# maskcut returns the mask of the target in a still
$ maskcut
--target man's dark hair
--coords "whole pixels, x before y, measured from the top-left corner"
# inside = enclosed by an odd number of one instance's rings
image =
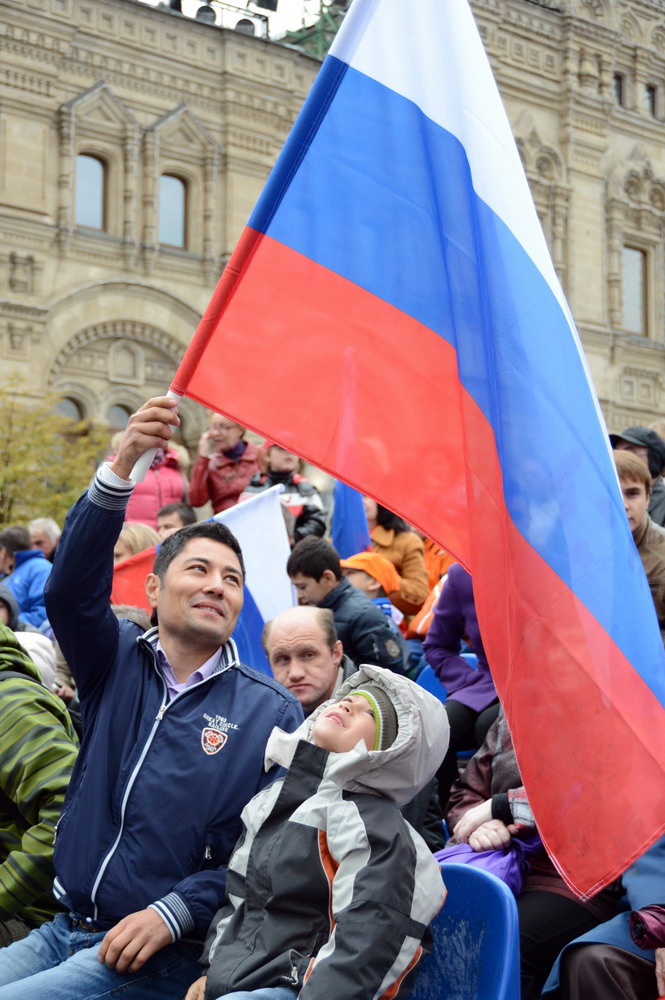
[[[10,526],[0,531],[0,547],[5,548],[9,555],[14,555],[16,552],[29,550],[31,546],[30,536],[28,531],[25,527],[19,526]]]
[[[409,524],[399,516],[377,502],[377,524],[383,527],[387,530],[392,530],[397,534],[411,530]]]
[[[182,502],[174,502],[164,506],[157,511],[156,518],[173,514],[177,515],[181,520],[184,526],[195,524],[197,520],[195,511],[189,504]]]
[[[332,545],[323,539],[309,536],[303,539],[296,544],[287,562],[287,574],[292,578],[299,573],[319,581],[326,570],[331,570],[338,581],[342,579],[342,574],[339,555]]]
[[[182,550],[188,542],[194,538],[208,538],[214,541],[227,546],[237,555],[240,565],[244,582],[246,573],[241,548],[236,538],[226,525],[213,520],[208,520],[189,525],[177,531],[162,542],[157,552],[152,570],[160,579],[162,583],[171,562]]]

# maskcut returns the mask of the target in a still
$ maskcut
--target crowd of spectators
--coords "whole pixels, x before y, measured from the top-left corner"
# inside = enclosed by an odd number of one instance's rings
[[[297,457],[272,441],[258,446],[235,421],[213,413],[188,477],[190,457],[170,440],[178,425],[177,404],[166,397],[147,402],[112,443],[109,455],[61,528],[48,516],[0,530],[0,1000],[112,996],[197,1000],[255,995],[258,999],[408,997],[422,941],[445,894],[433,852],[465,844],[475,853],[512,850],[517,841],[531,842],[529,868],[518,893],[523,1000],[544,996],[655,999],[665,992],[665,838],[644,854],[618,881],[589,900],[579,901],[562,881],[538,836],[506,718],[501,710],[475,609],[472,576],[447,553],[369,496],[363,498],[371,548],[341,557],[330,544],[330,511]],[[229,529],[209,517],[278,484],[291,553],[285,568],[293,586],[294,604],[266,624],[261,637],[272,677],[240,662],[232,634],[243,604],[245,570],[241,549]],[[665,441],[653,428],[631,427],[610,437],[628,525],[649,586],[661,632],[665,637]],[[114,569],[148,549],[156,553],[145,587],[148,610],[110,606]],[[445,689],[445,703],[426,693],[417,681],[422,669],[432,669]],[[158,450],[142,485],[129,478],[136,459],[151,446]]]

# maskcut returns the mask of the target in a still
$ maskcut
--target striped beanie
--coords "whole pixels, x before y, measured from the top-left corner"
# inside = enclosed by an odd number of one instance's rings
[[[371,683],[361,688],[354,689],[348,693],[354,696],[358,695],[367,699],[372,709],[376,726],[376,733],[374,750],[384,750],[390,747],[396,739],[398,732],[398,724],[396,711],[388,695],[383,688]]]

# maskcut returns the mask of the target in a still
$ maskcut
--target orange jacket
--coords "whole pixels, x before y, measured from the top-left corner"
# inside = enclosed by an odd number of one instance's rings
[[[371,530],[370,535],[373,550],[393,563],[400,577],[400,589],[398,593],[390,595],[391,602],[405,615],[414,615],[419,611],[428,594],[427,573],[425,567],[423,541],[414,531],[395,532],[378,525]]]

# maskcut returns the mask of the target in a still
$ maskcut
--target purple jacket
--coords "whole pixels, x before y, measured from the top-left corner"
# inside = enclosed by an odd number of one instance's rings
[[[498,697],[496,692],[483,646],[475,609],[471,576],[461,565],[455,564],[450,568],[439,599],[436,605],[432,622],[424,642],[425,657],[447,690],[448,697],[480,713]],[[478,659],[478,669],[474,670],[459,653],[461,643],[466,635]]]

